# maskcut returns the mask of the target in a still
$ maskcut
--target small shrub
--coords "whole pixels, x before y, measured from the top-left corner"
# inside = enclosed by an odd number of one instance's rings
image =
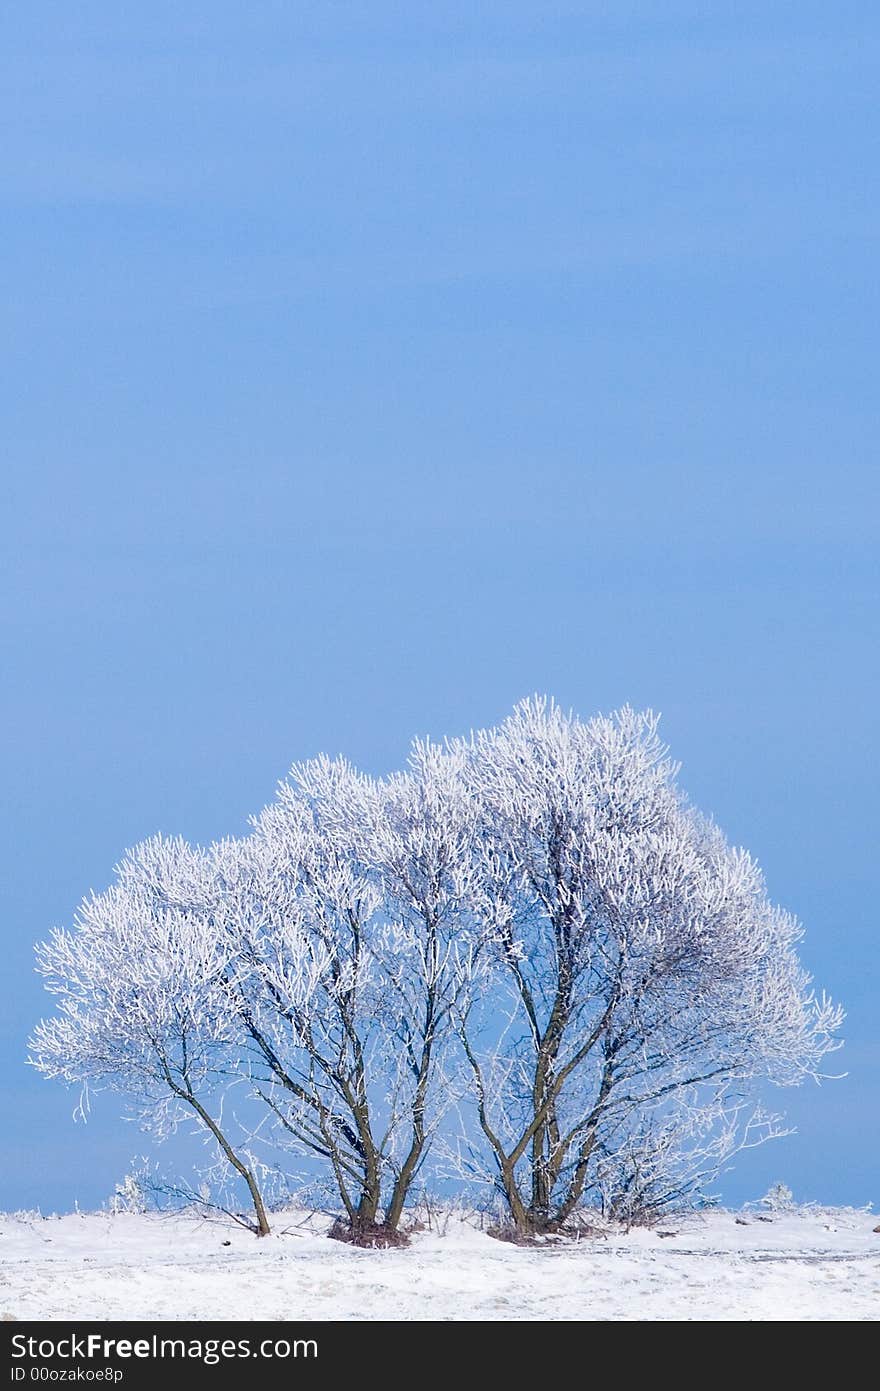
[[[116,1184],[114,1192],[109,1202],[109,1209],[112,1214],[117,1215],[121,1213],[134,1214],[142,1214],[146,1212],[148,1207],[147,1198],[143,1182],[143,1175],[136,1173],[128,1173],[122,1180]]]
[[[794,1211],[796,1206],[792,1190],[784,1183],[780,1181],[772,1185],[760,1202],[761,1206],[773,1213],[788,1213]]]

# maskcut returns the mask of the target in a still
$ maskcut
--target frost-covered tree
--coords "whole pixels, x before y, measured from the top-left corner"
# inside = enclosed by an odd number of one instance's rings
[[[144,1124],[161,1136],[173,1129],[183,1114],[195,1117],[200,1128],[215,1142],[223,1162],[245,1183],[254,1207],[254,1229],[262,1236],[270,1230],[254,1167],[232,1138],[223,1116],[223,1097],[236,1073],[239,1022],[230,1006],[229,981],[237,969],[213,923],[214,876],[209,857],[178,839],[152,838],[129,852],[119,867],[116,882],[105,892],[88,896],[79,907],[72,930],[58,929],[37,950],[38,968],[58,1005],[55,1016],[39,1024],[31,1041],[32,1061],[43,1074],[86,1089],[105,1087],[120,1091],[133,1101]]]
[[[393,1238],[447,1096],[442,1086],[443,1066],[452,1030],[452,1010],[468,987],[475,963],[465,916],[473,825],[462,780],[451,768],[459,760],[429,745],[416,745],[408,771],[383,782],[365,778],[342,761],[320,759],[294,768],[245,841],[227,843],[216,851],[225,885],[223,914],[231,949],[240,963],[236,981],[239,1012],[252,1043],[252,1072],[259,1092],[295,1149],[327,1160],[353,1239],[372,1243]]]
[[[468,745],[467,782],[481,830],[477,840],[486,901],[492,907],[496,989],[461,1015],[461,1040],[472,1074],[483,1143],[514,1225],[523,1233],[563,1227],[583,1200],[615,1189],[623,1195],[648,1177],[653,1195],[675,1193],[741,1143],[743,1106],[760,1078],[788,1085],[817,1074],[841,1020],[840,1010],[814,997],[795,953],[801,930],[793,917],[769,903],[758,867],[745,851],[730,848],[719,831],[685,804],[652,716],[630,711],[584,723],[541,699],[523,702],[500,728],[476,735]],[[468,1162],[479,1164],[479,1153],[465,1141]]]
[[[408,772],[391,777],[380,789],[377,818],[364,845],[364,853],[378,878],[387,925],[377,938],[376,952],[387,993],[386,1019],[393,1058],[392,1113],[400,1119],[406,1138],[401,1153],[392,1155],[393,1180],[385,1221],[396,1229],[413,1183],[426,1156],[431,1135],[451,1098],[450,1045],[456,1020],[485,985],[485,925],[478,916],[480,867],[475,850],[478,829],[464,776],[464,752],[419,741],[413,745]]]
[[[83,901],[72,931],[58,931],[38,950],[38,963],[59,1010],[34,1033],[33,1061],[48,1077],[126,1091],[159,1133],[190,1112],[250,1192],[258,1232],[269,1230],[250,1145],[263,1140],[320,1163],[338,1195],[347,1236],[371,1244],[395,1239],[408,1198],[464,1076],[475,1106],[459,1136],[447,1119],[442,1133],[471,1175],[491,1176],[521,1234],[560,1229],[589,1201],[629,1220],[683,1199],[737,1148],[779,1131],[752,1099],[764,1080],[790,1086],[819,1073],[841,1021],[840,1010],[814,995],[796,956],[800,925],[769,902],[756,863],[685,802],[653,717],[628,710],[584,723],[537,698],[523,703],[502,726],[444,746],[416,743],[406,770],[382,780],[365,777],[342,760],[318,759],[295,767],[247,835],[200,851],[158,836],[127,855],[110,890]],[[238,1085],[248,1126],[224,1119],[224,1097]]]
[[[380,983],[369,941],[379,898],[344,831],[349,818],[370,818],[373,786],[343,762],[320,761],[293,770],[274,804],[256,818],[251,836],[222,844],[213,851],[224,893],[217,923],[238,966],[233,985],[236,1011],[249,1040],[248,1069],[253,1088],[272,1113],[276,1140],[298,1153],[325,1160],[352,1233],[368,1238],[377,1225],[384,1160],[384,1135],[377,1133],[371,1100],[371,1082],[383,1050]],[[333,824],[325,824],[321,809],[332,806]]]

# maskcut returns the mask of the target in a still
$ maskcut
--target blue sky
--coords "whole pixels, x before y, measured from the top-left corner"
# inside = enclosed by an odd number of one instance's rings
[[[144,1146],[107,1097],[86,1126],[72,1124],[73,1097],[24,1068],[25,1036],[47,1004],[32,971],[32,942],[69,917],[85,889],[104,886],[125,847],[157,829],[201,840],[241,830],[294,758],[340,751],[375,773],[400,764],[411,735],[455,733],[499,719],[519,696],[544,689],[585,715],[626,702],[658,709],[690,795],[763,862],[772,893],[805,921],[804,961],[848,1009],[845,1081],[782,1095],[799,1135],[746,1156],[722,1189],[729,1200],[758,1196],[780,1176],[803,1198],[879,1202],[880,1102],[876,854],[878,189],[876,87],[880,21],[875,4],[853,3],[465,3],[46,4],[8,9],[0,43],[2,285],[4,739],[0,1207],[95,1205]]]

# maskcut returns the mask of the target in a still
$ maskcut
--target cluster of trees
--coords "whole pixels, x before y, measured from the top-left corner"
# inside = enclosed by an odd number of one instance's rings
[[[257,1232],[269,1231],[254,1138],[321,1163],[353,1240],[393,1239],[429,1152],[470,1179],[492,1182],[519,1234],[564,1229],[587,1204],[629,1214],[679,1199],[736,1148],[777,1128],[749,1099],[763,1080],[789,1085],[818,1074],[842,1019],[838,1008],[814,994],[797,958],[798,923],[768,901],[758,866],[685,802],[653,716],[628,710],[583,722],[542,698],[520,704],[500,727],[442,745],[415,743],[406,771],[377,780],[326,757],[295,767],[245,837],[195,849],[180,839],[154,837],[127,854],[110,889],[84,899],[71,930],[57,930],[38,949],[38,964],[58,1009],[34,1031],[31,1059],[45,1075],[81,1085],[117,1087],[136,1101],[144,1121],[162,1133],[188,1113],[215,1143],[222,1160],[249,1190]],[[242,1134],[227,1095],[243,1088],[259,1121]]]

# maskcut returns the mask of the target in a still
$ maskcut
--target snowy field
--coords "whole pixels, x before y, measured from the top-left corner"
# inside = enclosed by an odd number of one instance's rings
[[[446,1235],[422,1231],[406,1250],[366,1251],[344,1247],[311,1228],[302,1215],[276,1216],[277,1233],[261,1242],[241,1229],[184,1215],[74,1215],[46,1218],[23,1215],[0,1217],[0,1317],[18,1319],[302,1319],[487,1320],[530,1319],[716,1320],[874,1320],[880,1315],[880,1236],[876,1214],[826,1209],[771,1217],[722,1212],[670,1222],[659,1233],[642,1231],[545,1249],[523,1249],[504,1244],[463,1223],[450,1223]]]

